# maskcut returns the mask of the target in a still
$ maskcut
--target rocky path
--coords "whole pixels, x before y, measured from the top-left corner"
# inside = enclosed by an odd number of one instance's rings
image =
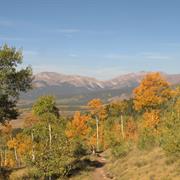
[[[104,165],[106,164],[106,160],[103,156],[99,156],[101,157],[97,157],[99,158],[97,159],[100,165],[97,167],[96,168],[94,172],[93,173],[93,180],[109,180],[114,178],[107,176],[109,175],[105,172]]]

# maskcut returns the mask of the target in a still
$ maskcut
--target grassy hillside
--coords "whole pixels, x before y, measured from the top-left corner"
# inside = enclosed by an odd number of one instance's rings
[[[107,163],[105,167],[106,171],[107,172],[113,177],[118,180],[130,180],[128,179],[137,180],[179,180],[180,178],[180,161],[175,161],[175,159],[170,157],[168,158],[160,148],[156,148],[151,151],[141,151],[137,149],[132,150],[128,155],[122,158],[118,159],[114,159],[110,157],[107,158],[109,158],[109,162]]]
[[[90,157],[91,161],[87,161],[87,164],[84,164],[84,168],[76,173],[72,176],[66,179],[75,180],[101,180],[102,174],[106,179],[123,180],[179,180],[180,176],[180,160],[173,158],[167,157],[164,153],[160,148],[156,148],[151,151],[141,151],[135,148],[128,154],[128,155],[118,159],[113,158],[111,154],[108,150],[102,154],[103,159],[106,159],[104,164],[101,166],[92,166],[92,162],[99,162],[99,157]],[[10,180],[21,179],[21,177],[25,177],[28,172],[26,168],[25,169],[21,169],[13,172],[10,177]]]

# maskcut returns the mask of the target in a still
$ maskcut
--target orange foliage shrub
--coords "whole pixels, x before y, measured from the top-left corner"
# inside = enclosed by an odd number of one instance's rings
[[[160,121],[160,111],[156,110],[151,110],[153,111],[144,113],[143,118],[144,119],[143,126],[145,128],[153,128],[157,129],[157,127]]]
[[[6,163],[5,166],[10,167],[11,167],[11,168],[16,166],[16,161],[15,160],[13,151],[8,151],[6,157],[7,155],[6,159]]]
[[[7,145],[9,149],[15,149],[17,150],[17,154],[20,159],[23,159],[23,155],[24,156],[29,153],[30,154],[32,150],[32,142],[29,136],[24,135],[20,133],[16,135],[17,136],[13,138],[7,142]]]
[[[12,129],[12,125],[8,122],[10,121],[7,121],[3,124],[2,133],[9,137],[11,137],[13,128]]]
[[[87,126],[87,122],[90,118],[89,116],[85,115],[81,115],[80,112],[76,112],[74,115],[73,120],[69,123],[68,124],[66,131],[66,133],[67,137],[72,138],[81,137],[79,138],[85,139],[87,134],[88,134],[89,130],[89,127]]]
[[[134,91],[134,102],[135,108],[136,110],[140,110],[145,109],[146,111],[150,109],[155,109],[157,108],[164,103],[169,99],[172,97],[172,91],[169,86],[169,83],[159,74],[161,73],[150,73],[145,76],[140,85]]]
[[[138,137],[138,131],[137,124],[131,119],[129,119],[126,124],[125,133],[126,139],[130,140],[137,141]]]
[[[88,107],[89,106],[92,116],[93,115],[99,116],[97,117],[101,120],[104,120],[107,114],[106,115],[106,111],[101,100],[99,99],[94,99],[92,100],[88,103]]]

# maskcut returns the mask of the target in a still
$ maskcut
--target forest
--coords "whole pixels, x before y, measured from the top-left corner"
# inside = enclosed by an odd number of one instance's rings
[[[105,103],[100,99],[93,99],[88,102],[86,111],[81,112],[79,111],[75,112],[73,116],[65,116],[61,115],[61,109],[58,108],[55,97],[48,95],[40,96],[34,103],[32,107],[23,117],[23,128],[14,129],[11,124],[12,119],[18,118],[19,114],[19,110],[16,106],[21,92],[26,92],[32,88],[33,75],[31,67],[19,68],[22,63],[23,57],[22,51],[4,44],[0,50],[0,121],[1,125],[0,132],[0,179],[72,179],[77,176],[88,166],[92,166],[103,153],[108,152],[111,158],[115,160],[123,158],[127,156],[136,149],[140,152],[149,152],[157,148],[162,150],[167,158],[173,160],[173,162],[178,162],[180,157],[180,87],[171,85],[159,72],[148,73],[134,90],[132,98],[124,100],[115,100],[109,103]],[[12,174],[20,169],[26,172],[18,176]],[[178,165],[176,169],[177,173],[175,178],[180,178],[180,166]]]

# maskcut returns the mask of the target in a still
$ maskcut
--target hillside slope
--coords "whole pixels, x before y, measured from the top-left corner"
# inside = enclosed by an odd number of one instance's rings
[[[171,158],[167,158],[163,151],[159,148],[156,148],[151,151],[141,151],[137,149],[135,149],[132,151],[126,156],[122,158],[118,159],[111,160],[105,165],[105,169],[108,174],[113,177],[117,180],[130,180],[128,179],[135,180],[166,180],[179,180],[180,178],[180,169],[179,164],[180,162],[176,160]]]
[[[159,148],[156,148],[151,151],[141,151],[137,149],[132,150],[127,156],[117,159],[113,159],[109,152],[107,151],[103,153],[101,159],[103,159],[106,161],[101,166],[89,171],[85,170],[74,176],[75,177],[69,178],[72,180],[100,180],[104,179],[108,180],[112,179],[117,180],[179,180],[180,178],[180,169],[179,165],[180,161],[174,158],[170,157],[169,158],[164,154],[163,150]],[[99,160],[99,158],[95,159]]]

